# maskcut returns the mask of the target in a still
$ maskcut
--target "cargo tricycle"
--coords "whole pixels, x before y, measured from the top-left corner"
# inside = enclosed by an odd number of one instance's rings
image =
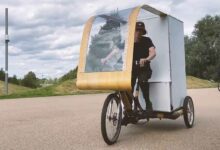
[[[128,124],[135,124],[139,122],[139,120],[144,119],[147,121],[154,118],[164,119],[171,119],[175,120],[182,115],[187,128],[193,127],[195,118],[193,101],[191,97],[187,95],[186,84],[185,61],[183,23],[182,21],[150,6],[145,5],[123,10],[116,10],[109,13],[102,14],[91,17],[86,23],[84,29],[81,45],[77,77],[77,86],[79,89],[100,90],[110,90],[115,91],[108,95],[104,102],[101,115],[101,131],[104,141],[110,145],[116,142],[120,134],[121,126],[125,126]],[[155,44],[157,56],[151,61],[152,76],[148,81],[150,85],[149,92],[153,107],[153,111],[149,113],[144,106],[143,91],[139,88],[138,93],[129,92],[131,89],[131,79],[134,41],[135,25],[137,21],[142,21],[145,25],[149,36]],[[126,95],[130,98],[135,117],[128,119],[126,123],[123,120],[125,112],[123,95]],[[135,103],[135,93],[138,97],[138,103]],[[137,81],[135,88],[139,86]]]

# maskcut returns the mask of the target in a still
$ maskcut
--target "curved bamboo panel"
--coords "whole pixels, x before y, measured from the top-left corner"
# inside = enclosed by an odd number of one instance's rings
[[[105,90],[130,90],[131,88],[131,72],[132,68],[133,52],[134,35],[136,22],[136,19],[141,8],[141,6],[139,7],[134,7],[129,16],[128,23],[128,30],[127,37],[125,43],[126,43],[125,50],[126,54],[125,55],[125,67],[124,69],[120,71],[106,72],[87,72],[85,71],[87,50],[89,42],[89,38],[93,23],[95,19],[95,17],[91,17],[87,22],[84,28],[83,36],[81,44],[79,62],[79,66],[77,76],[77,87],[80,89],[84,89]]]

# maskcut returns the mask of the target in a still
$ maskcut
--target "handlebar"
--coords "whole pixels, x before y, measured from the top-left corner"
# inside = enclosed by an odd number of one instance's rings
[[[140,66],[140,61],[135,61],[134,64],[135,67],[145,67],[145,66],[150,64],[150,62],[146,62],[145,61],[144,66]]]

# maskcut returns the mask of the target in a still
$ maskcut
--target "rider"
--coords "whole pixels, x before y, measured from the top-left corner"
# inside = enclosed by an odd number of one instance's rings
[[[123,98],[122,98],[125,108],[125,115],[121,123],[127,125],[127,121],[128,117],[135,117],[133,116],[132,107],[131,109],[132,102],[130,94],[136,92],[134,102],[137,104],[138,99],[136,98],[137,96],[137,92],[139,89],[139,85],[141,89],[142,90],[146,105],[146,111],[148,112],[152,112],[153,108],[152,109],[152,104],[149,97],[149,85],[148,80],[151,76],[152,71],[150,66],[150,62],[156,55],[155,47],[150,38],[144,36],[147,32],[145,28],[145,26],[143,22],[137,22],[136,25],[135,33],[134,46],[133,56],[132,77],[132,82],[131,84],[132,88],[132,92],[121,92]],[[137,83],[136,89],[134,89],[136,82],[137,79],[138,81],[138,85]]]
[[[145,24],[142,22],[137,22],[136,25],[135,35],[134,44],[133,60],[132,75],[132,92],[134,92],[134,87],[137,79],[138,79],[138,83],[143,93],[143,96],[145,100],[146,106],[146,110],[148,111],[152,111],[152,104],[149,97],[149,85],[148,80],[151,76],[152,71],[150,66],[150,62],[156,55],[155,47],[150,38],[144,36],[147,32],[145,28]],[[140,66],[137,67],[136,62],[139,62]],[[143,74],[144,72],[145,77],[139,75]],[[147,75],[146,73],[147,71]]]

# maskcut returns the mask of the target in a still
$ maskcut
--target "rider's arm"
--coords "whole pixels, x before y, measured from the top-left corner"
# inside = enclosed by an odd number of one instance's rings
[[[155,46],[154,48],[153,46],[149,48],[149,56],[146,58],[144,58],[140,59],[140,65],[144,65],[146,62],[150,62],[156,55],[156,53]]]
[[[151,61],[156,55],[156,52],[155,47],[150,47],[149,50],[149,55],[146,59],[147,61]]]

